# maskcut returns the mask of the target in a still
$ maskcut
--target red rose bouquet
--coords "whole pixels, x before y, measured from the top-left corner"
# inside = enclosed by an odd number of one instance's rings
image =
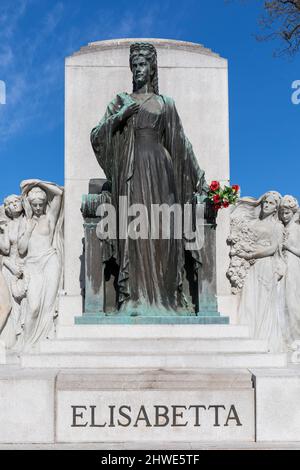
[[[211,200],[214,206],[216,213],[220,209],[229,207],[229,205],[236,203],[239,197],[240,186],[236,185],[228,186],[221,187],[219,181],[212,181],[210,185],[210,190],[208,194],[209,199]]]

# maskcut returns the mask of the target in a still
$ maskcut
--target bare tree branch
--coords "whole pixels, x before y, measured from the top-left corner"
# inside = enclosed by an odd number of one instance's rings
[[[286,54],[293,55],[300,51],[300,0],[265,0],[264,5],[265,13],[261,16],[260,23],[261,27],[266,30],[271,30],[271,32],[256,38],[261,41],[278,38],[282,44],[282,41],[286,42],[287,47],[282,46],[280,49],[275,52],[275,56]]]

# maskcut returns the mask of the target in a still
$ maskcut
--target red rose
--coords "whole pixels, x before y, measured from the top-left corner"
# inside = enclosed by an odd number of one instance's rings
[[[220,183],[217,181],[212,181],[210,185],[210,190],[213,191],[217,191],[220,187]]]
[[[225,200],[224,202],[223,200],[223,207],[225,208],[229,207],[229,202]]]
[[[237,193],[240,189],[239,185],[232,185],[232,189]]]
[[[216,204],[220,202],[220,196],[217,194],[213,196],[213,202]]]
[[[222,206],[221,203],[217,203],[219,204],[215,204],[214,208],[216,212],[220,209],[221,209]]]

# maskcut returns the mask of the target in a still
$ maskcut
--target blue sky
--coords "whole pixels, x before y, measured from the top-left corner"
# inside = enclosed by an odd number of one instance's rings
[[[0,0],[0,80],[5,81],[7,88],[7,105],[0,105],[0,152],[1,170],[0,203],[4,196],[19,191],[20,180],[28,178],[38,178],[63,184],[64,132],[64,58],[89,42],[100,40],[125,37],[157,37],[191,41],[203,44],[229,60],[229,67],[231,182],[241,184],[243,195],[257,196],[270,189],[276,189],[283,193],[291,193],[300,199],[299,119],[300,115],[300,106],[291,103],[292,82],[300,79],[300,54],[292,60],[287,58],[273,58],[273,52],[279,43],[269,42],[258,43],[254,35],[260,32],[258,20],[262,12],[263,0],[238,1],[210,0],[153,0],[149,2],[138,0],[59,0]]]

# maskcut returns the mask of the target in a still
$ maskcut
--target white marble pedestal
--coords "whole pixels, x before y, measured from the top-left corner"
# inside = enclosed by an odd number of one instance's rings
[[[254,417],[254,393],[251,375],[248,371],[174,370],[162,370],[125,369],[112,371],[68,372],[60,373],[57,379],[57,402],[56,417],[58,442],[155,442],[159,444],[163,442],[180,442],[215,441],[254,441],[255,422]]]
[[[99,327],[89,326],[59,327],[56,339],[43,342],[39,352],[23,355],[18,363],[7,357],[8,364],[0,367],[0,444],[23,444],[61,446],[86,446],[93,442],[104,448],[150,448],[154,449],[199,448],[214,445],[223,448],[242,448],[251,444],[267,442],[269,448],[274,441],[285,443],[300,441],[300,419],[299,408],[300,366],[287,367],[286,354],[268,354],[265,342],[250,340],[247,326],[225,325],[190,326],[162,325]]]
[[[82,449],[97,443],[100,449],[160,449],[247,448],[277,448],[300,445],[299,385],[300,381],[300,368],[286,369],[202,369],[195,370],[161,369],[125,369],[105,370],[100,368],[87,370],[80,369],[62,370],[22,369],[15,365],[7,365],[0,368],[0,447],[4,444],[21,448],[27,445],[36,447],[48,445],[52,448],[67,448],[73,444]]]

